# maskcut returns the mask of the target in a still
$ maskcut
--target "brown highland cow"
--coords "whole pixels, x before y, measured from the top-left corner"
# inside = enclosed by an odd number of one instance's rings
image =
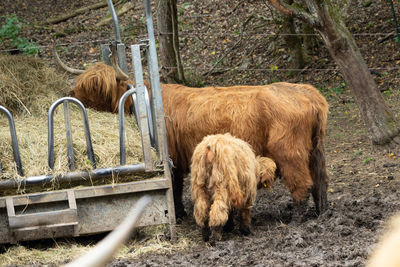
[[[221,239],[222,235],[222,228],[226,225],[225,229],[233,230],[233,220],[232,215],[233,209],[238,210],[240,217],[240,232],[245,235],[250,234],[250,221],[251,223],[250,211],[256,197],[257,186],[262,184],[269,187],[273,182],[275,175],[276,165],[271,159],[267,158],[256,157],[249,144],[240,139],[233,137],[228,133],[206,136],[196,147],[193,154],[191,168],[191,187],[192,199],[194,203],[194,216],[197,223],[203,230],[203,240],[208,242],[210,229],[212,241]]]
[[[297,222],[302,219],[307,207],[307,199],[311,188],[317,214],[325,211],[327,207],[327,198],[326,194],[328,179],[326,171],[323,143],[327,118],[328,106],[327,102],[317,89],[310,85],[285,83],[281,82],[262,86],[243,86],[192,88],[181,85],[167,84],[162,84],[162,94],[165,117],[169,155],[175,166],[173,170],[174,194],[177,216],[185,214],[181,200],[184,174],[189,172],[190,162],[194,149],[204,136],[221,133],[228,133],[249,143],[257,155],[271,158],[277,164],[281,177],[295,200],[294,218]]]
[[[328,104],[325,99],[316,88],[310,85],[280,82],[261,86],[243,86],[192,88],[186,86],[173,84],[162,84],[162,98],[164,109],[169,155],[174,164],[173,173],[174,198],[177,217],[186,215],[182,202],[183,176],[190,172],[190,161],[195,147],[207,135],[229,132],[233,135],[249,143],[255,151],[256,155],[272,158],[276,163],[285,184],[291,193],[295,203],[294,216],[296,220],[301,220],[307,206],[308,195],[311,190],[315,204],[317,215],[327,210],[327,190],[328,178],[326,170],[323,146],[328,109]],[[86,107],[111,106],[110,111],[116,111],[115,101],[122,93],[119,86],[111,88],[113,98],[106,97],[110,94],[103,85],[92,88],[75,87],[74,94]],[[127,101],[125,108],[133,102]]]

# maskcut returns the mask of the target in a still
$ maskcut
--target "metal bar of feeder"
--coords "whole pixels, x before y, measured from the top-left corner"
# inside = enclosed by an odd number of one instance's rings
[[[132,95],[132,98],[136,93],[136,89],[131,85],[129,85],[131,89],[124,93],[119,102],[119,113],[118,111],[119,119],[119,126],[120,146],[120,164],[125,166],[126,162],[126,156],[125,135],[125,128],[124,113],[125,99]],[[136,120],[138,123],[138,113],[137,106],[135,103],[135,112]]]
[[[22,179],[9,179],[0,181],[0,190],[24,187],[28,186],[41,185],[55,180],[61,183],[64,182],[68,182],[81,181],[85,179],[95,179],[104,177],[117,176],[128,175],[137,172],[142,172],[146,171],[144,162],[139,164],[129,165],[114,167],[106,168],[102,168],[96,169],[92,171],[88,171],[72,172],[57,176],[50,175],[46,175],[34,176]]]
[[[116,37],[116,41],[119,43],[121,42],[121,38],[119,26],[118,19],[115,11],[114,6],[112,2],[112,0],[107,0],[107,5],[108,3],[109,10],[111,14],[114,26],[115,33]]]
[[[146,88],[144,85],[143,73],[141,61],[140,49],[140,45],[131,45],[132,59],[132,65],[134,69],[134,74],[136,90],[137,103],[139,112],[138,116],[140,128],[142,138],[142,145],[145,165],[151,168],[152,163],[151,154],[150,119],[148,117],[148,109],[146,103],[145,94]]]
[[[154,123],[155,125],[153,118],[154,118],[152,109],[151,108],[150,99],[147,87],[145,87],[145,99],[147,114],[149,122],[149,126],[150,136],[151,146],[156,149],[156,144],[154,130]],[[136,94],[132,94],[134,109],[134,113],[136,121],[140,130],[140,125],[138,122],[138,104]],[[129,85],[130,89],[134,88],[133,85]]]
[[[151,5],[150,0],[144,0],[145,4],[146,16],[147,29],[149,40],[149,68],[151,85],[152,93],[151,95],[155,116],[156,123],[154,128],[156,131],[155,135],[156,137],[156,142],[159,154],[159,158],[164,160],[168,160],[168,151],[165,132],[165,125],[163,108],[162,101],[160,79],[158,69],[157,55],[156,48],[156,44],[154,34],[153,17],[152,19]]]
[[[73,146],[72,132],[70,120],[69,103],[68,101],[65,101],[63,107],[64,105],[64,116],[66,132],[67,148],[68,153],[68,157],[69,169],[73,171],[74,170],[76,169],[75,162],[75,160]]]
[[[129,72],[128,67],[126,56],[126,54],[125,45],[121,43],[117,43],[117,54],[119,67],[126,73],[128,73]]]
[[[139,128],[140,126],[141,125],[137,122],[139,121],[138,116],[138,112],[139,114],[138,110],[137,101],[136,94],[132,94],[132,97],[134,109],[134,113],[136,121],[138,125]],[[129,86],[130,89],[134,89],[133,85],[131,83]]]
[[[54,111],[57,106],[63,102],[68,101],[74,103],[81,109],[84,122],[84,126],[86,141],[88,157],[92,164],[93,169],[96,169],[96,165],[94,155],[91,138],[90,134],[89,125],[87,114],[84,106],[78,99],[70,97],[63,97],[54,102],[51,106],[49,110],[48,119],[48,164],[51,169],[55,168],[54,167],[54,118],[53,120],[54,115]]]
[[[154,133],[154,126],[152,112],[150,102],[150,98],[148,90],[146,86],[144,86],[145,88],[144,92],[147,114],[149,125],[150,136],[151,146],[155,148],[156,147]]]
[[[1,111],[7,116],[9,123],[10,132],[12,144],[14,160],[15,161],[18,173],[20,176],[24,176],[22,165],[17,138],[16,133],[15,125],[13,117],[10,111],[4,107],[0,105],[0,111]],[[0,168],[0,172],[1,174],[1,170]]]

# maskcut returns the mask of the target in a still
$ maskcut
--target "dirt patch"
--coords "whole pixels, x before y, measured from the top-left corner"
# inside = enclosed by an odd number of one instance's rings
[[[325,146],[328,172],[330,179],[328,192],[329,210],[317,218],[311,199],[305,221],[300,224],[294,224],[290,221],[293,206],[290,194],[279,180],[271,191],[260,190],[252,212],[253,222],[253,234],[247,237],[241,236],[237,230],[225,235],[223,240],[212,247],[201,241],[201,234],[192,217],[192,203],[185,189],[184,203],[189,215],[177,227],[180,247],[169,243],[167,251],[155,246],[146,253],[137,255],[128,249],[125,255],[111,262],[108,266],[167,265],[240,265],[276,266],[363,266],[381,233],[386,220],[400,210],[400,163],[397,151],[381,151],[372,146],[350,93],[340,74],[324,48],[309,56],[306,69],[294,75],[287,72],[290,61],[282,36],[273,35],[281,31],[274,23],[277,15],[262,1],[240,1],[234,6],[228,1],[193,1],[187,4],[179,0],[180,24],[180,42],[187,76],[193,84],[227,85],[238,84],[263,84],[275,81],[308,82],[321,89],[331,105]],[[369,67],[374,69],[373,75],[388,104],[397,118],[400,113],[400,100],[398,65],[400,58],[400,51],[393,38],[378,44],[385,33],[394,31],[390,6],[386,1],[374,1],[369,6],[364,3],[369,1],[351,1],[347,22]],[[47,45],[51,35],[59,31],[72,32],[65,36],[59,35],[58,41],[65,47],[62,56],[76,67],[83,67],[85,62],[92,62],[98,59],[98,53],[89,53],[99,45],[93,41],[112,37],[112,26],[91,30],[90,23],[103,16],[107,9],[101,9],[60,24],[49,29],[43,27],[26,29],[26,33],[43,45]],[[125,43],[131,44],[143,34],[142,21],[143,9],[136,9],[120,20]],[[43,1],[42,12],[31,13],[36,9],[13,9],[21,16],[33,23],[55,13],[62,12],[69,1]],[[156,234],[143,234],[130,242],[139,242],[144,248],[150,240],[159,239],[168,240],[168,234],[161,232]],[[26,264],[49,264],[48,261],[37,260]],[[211,75],[202,76],[218,62]],[[14,1],[6,0],[7,6],[15,7]],[[47,49],[41,56],[50,59]],[[78,1],[88,4],[96,1]],[[188,239],[187,246],[180,246]],[[396,2],[396,11],[400,5]]]

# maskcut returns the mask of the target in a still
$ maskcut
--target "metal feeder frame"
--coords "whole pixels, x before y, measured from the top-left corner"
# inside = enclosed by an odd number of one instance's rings
[[[37,193],[0,197],[0,243],[14,243],[20,241],[48,238],[80,236],[110,231],[120,224],[130,210],[144,194],[151,197],[151,201],[137,225],[144,226],[159,224],[169,224],[171,239],[176,240],[175,215],[171,175],[168,152],[155,41],[151,8],[151,0],[144,0],[148,35],[148,40],[141,44],[130,46],[132,53],[132,64],[134,69],[135,85],[121,97],[119,108],[120,154],[120,166],[105,168],[97,168],[91,141],[89,123],[85,108],[79,100],[69,97],[62,98],[53,103],[49,110],[48,122],[48,161],[49,167],[53,168],[54,160],[53,115],[55,109],[62,103],[64,107],[64,115],[69,166],[70,172],[60,176],[44,175],[29,177],[24,177],[22,161],[20,157],[14,121],[11,113],[4,107],[0,106],[0,113],[5,114],[9,122],[10,132],[16,167],[19,174],[22,178],[15,179],[11,178],[0,181],[0,191],[48,184],[53,182],[62,183],[78,183],[84,180],[116,176],[128,176],[140,172],[146,172],[152,174],[152,178],[132,182],[58,190]],[[135,114],[141,135],[144,162],[132,165],[126,165],[124,133],[125,129],[123,103],[129,97],[133,97],[135,104]],[[69,111],[69,104],[75,104],[81,109],[85,131],[88,157],[93,167],[93,171],[75,171],[75,167]],[[107,0],[114,24],[119,64],[122,70],[128,73],[128,67],[126,60],[125,45],[121,43],[118,20],[111,0]],[[144,48],[147,55],[152,94],[150,99],[144,86],[140,50]],[[152,145],[156,150],[159,162],[154,165],[151,156]],[[102,44],[103,59],[108,59],[110,47]]]

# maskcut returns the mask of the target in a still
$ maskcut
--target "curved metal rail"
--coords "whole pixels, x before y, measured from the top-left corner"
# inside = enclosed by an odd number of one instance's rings
[[[0,105],[0,111],[4,113],[7,117],[9,122],[10,133],[12,142],[13,153],[14,159],[18,173],[20,176],[24,176],[21,159],[20,156],[19,148],[17,139],[15,125],[13,117],[9,110],[4,107]],[[0,174],[1,172],[1,161],[0,163]]]
[[[68,102],[74,103],[81,109],[84,122],[86,142],[87,148],[88,157],[92,164],[93,169],[96,169],[96,165],[94,155],[90,133],[89,124],[86,110],[84,106],[78,99],[71,97],[63,97],[54,102],[51,106],[49,110],[48,119],[48,164],[51,169],[55,168],[54,167],[54,117],[53,119],[55,109],[59,104],[63,103],[65,104],[64,111],[66,127],[67,143],[68,151],[68,155],[70,162],[70,170],[73,165],[73,155],[72,138],[69,119],[69,111]]]
[[[112,2],[112,0],[107,0],[107,2],[112,18],[114,24],[114,28],[116,37],[116,40],[119,44],[121,41],[121,37],[119,25],[118,19],[115,11],[114,6]]]

